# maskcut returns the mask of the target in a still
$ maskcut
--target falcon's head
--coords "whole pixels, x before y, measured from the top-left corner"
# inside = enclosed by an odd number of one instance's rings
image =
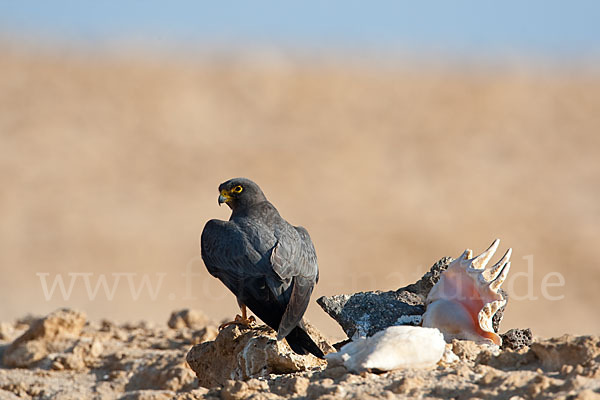
[[[248,207],[260,202],[267,201],[262,191],[258,185],[249,179],[243,178],[234,178],[222,183],[219,187],[220,194],[218,200],[219,205],[225,203],[233,210]]]

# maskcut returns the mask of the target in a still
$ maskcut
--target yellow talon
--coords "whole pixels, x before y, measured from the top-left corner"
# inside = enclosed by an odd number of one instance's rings
[[[254,316],[246,317],[243,315],[236,315],[236,316],[233,321],[227,322],[220,325],[218,329],[221,330],[228,326],[233,325],[239,325],[243,326],[247,328],[251,327],[255,322],[256,320]]]

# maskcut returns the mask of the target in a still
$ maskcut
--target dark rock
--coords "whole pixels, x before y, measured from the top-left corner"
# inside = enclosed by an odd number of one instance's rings
[[[498,333],[500,324],[503,318],[504,313],[506,306],[506,305],[502,307],[494,314],[492,321],[492,325],[495,332]],[[498,291],[508,303],[509,299],[509,297],[508,293],[501,288]]]
[[[374,292],[363,292],[350,295],[340,295],[319,298],[317,302],[327,313],[339,323],[346,334],[350,338],[357,334],[361,336],[371,336],[377,332],[390,326],[408,324],[417,325],[421,320],[421,316],[425,310],[423,300],[413,293],[405,291],[397,292],[393,291],[385,292],[378,291]]]
[[[502,339],[502,349],[505,350],[507,349],[518,350],[522,348],[530,346],[532,342],[532,331],[528,328],[526,329],[512,329],[503,334],[500,335]]]
[[[453,259],[450,257],[444,257],[434,264],[423,276],[420,280],[413,284],[407,286],[398,290],[398,291],[405,290],[417,294],[422,297],[423,301],[424,302],[429,292],[433,287],[439,280],[442,274],[448,267],[450,263]]]
[[[347,344],[352,342],[352,339],[345,339],[345,340],[338,342],[334,344],[333,345],[333,346],[337,352],[338,351],[344,346]]]
[[[317,299],[317,303],[334,319],[340,324],[346,335],[350,338],[357,334],[361,336],[371,336],[377,332],[394,325],[420,325],[422,315],[425,311],[425,300],[429,292],[438,280],[441,274],[453,259],[446,257],[437,262],[418,282],[397,290],[385,292],[380,291],[366,292],[361,292],[350,295],[338,295],[327,297],[325,296]]]
[[[397,290],[384,292],[380,291],[361,292],[350,295],[324,296],[316,300],[325,312],[338,322],[348,337],[352,338],[356,333],[360,336],[371,336],[377,332],[394,325],[419,325],[425,310],[425,302],[430,290],[439,280],[441,275],[453,259],[449,257],[444,257],[434,264],[426,274],[417,282]],[[504,306],[496,314],[493,319],[494,330],[498,332],[500,322],[503,316]],[[507,298],[506,292],[500,291]]]

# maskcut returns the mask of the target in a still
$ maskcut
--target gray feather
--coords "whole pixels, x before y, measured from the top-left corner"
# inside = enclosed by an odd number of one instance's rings
[[[209,273],[218,278],[235,294],[240,304],[246,304],[258,317],[278,331],[278,339],[285,337],[299,324],[307,308],[314,286],[318,279],[318,269],[316,253],[308,232],[303,227],[294,227],[282,218],[274,207],[266,199],[258,187],[251,182],[244,182],[255,194],[255,199],[248,195],[239,201],[241,205],[235,208],[229,221],[212,220],[207,223],[201,236],[201,254]]]

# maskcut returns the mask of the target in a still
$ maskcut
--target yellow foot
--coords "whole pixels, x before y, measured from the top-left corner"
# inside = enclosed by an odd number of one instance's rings
[[[235,319],[232,321],[221,324],[218,329],[221,330],[228,326],[233,325],[241,325],[248,328],[249,326],[250,328],[253,323],[255,323],[255,317],[253,316],[248,317],[250,318],[244,318],[240,315],[236,315]]]

